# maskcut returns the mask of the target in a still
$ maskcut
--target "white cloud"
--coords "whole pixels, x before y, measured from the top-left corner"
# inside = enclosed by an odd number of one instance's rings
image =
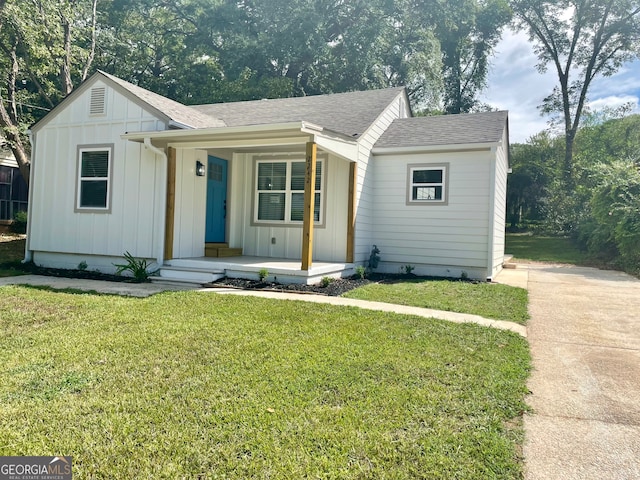
[[[630,103],[634,105],[634,112],[640,112],[639,100],[638,96],[632,95],[621,95],[617,96],[613,95],[611,96],[603,97],[589,102],[588,106],[592,110],[601,110],[605,108],[617,108]]]
[[[491,61],[492,66],[488,78],[488,87],[481,97],[482,101],[500,109],[509,110],[510,133],[511,142],[523,142],[533,135],[547,128],[548,117],[541,116],[538,107],[546,96],[550,94],[557,83],[556,71],[552,69],[540,74],[536,68],[537,58],[526,34],[506,29]],[[599,77],[594,80],[589,92],[589,106],[593,109],[599,109],[605,106],[616,107],[628,102],[636,103],[636,109],[640,111],[638,104],[640,97],[640,61],[624,65],[617,73],[609,77]]]

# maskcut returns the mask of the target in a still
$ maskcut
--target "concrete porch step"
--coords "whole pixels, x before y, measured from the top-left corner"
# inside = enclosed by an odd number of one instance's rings
[[[242,256],[242,248],[230,248],[227,243],[205,243],[205,257],[221,257]]]
[[[517,264],[512,261],[513,257],[513,255],[505,255],[503,261],[503,268],[508,269],[515,269],[517,268]]]
[[[155,283],[159,283],[164,282],[186,284],[202,285],[210,283],[220,279],[225,276],[224,270],[216,270],[203,268],[180,266],[163,265],[159,270],[157,275],[150,277],[151,281]]]

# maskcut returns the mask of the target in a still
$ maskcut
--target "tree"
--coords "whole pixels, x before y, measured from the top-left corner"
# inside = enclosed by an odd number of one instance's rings
[[[558,142],[546,132],[542,132],[529,138],[525,144],[512,144],[510,150],[510,165],[513,173],[508,177],[507,192],[507,221],[512,229],[537,222],[542,220],[545,203],[556,168],[557,146]]]
[[[640,4],[634,0],[513,0],[512,5],[519,27],[528,31],[539,60],[537,67],[543,73],[550,63],[557,72],[559,84],[543,102],[542,109],[544,113],[560,112],[564,121],[565,149],[563,171],[564,182],[570,190],[573,183],[573,150],[576,136],[592,82],[598,75],[608,76],[616,72],[622,64],[637,57],[640,45]]]
[[[25,132],[27,126],[40,117],[43,110],[54,106],[73,89],[75,80],[82,81],[87,77],[94,56],[96,41],[97,0],[34,0],[29,2],[14,0],[0,1],[0,49],[4,54],[0,62],[0,73],[6,86],[6,96],[0,89],[0,126],[6,139],[14,154],[25,181],[29,181],[29,158]]]
[[[438,3],[435,10],[428,10],[434,24],[435,34],[440,43],[442,54],[442,71],[445,86],[444,103],[445,112],[454,114],[472,111],[479,106],[477,96],[486,85],[489,66],[488,59],[501,37],[501,30],[511,19],[511,10],[506,0],[453,0],[446,2]]]
[[[243,0],[236,2],[207,2],[200,0],[180,0],[171,7],[174,14],[196,28],[197,32],[186,40],[190,51],[198,49],[201,58],[214,62],[220,70],[216,77],[223,91],[230,87],[247,87],[245,99],[268,96],[297,96],[406,85],[413,103],[421,108],[437,106],[442,86],[438,44],[430,29],[413,22],[408,22],[404,2],[390,2],[386,0],[321,0],[310,2],[303,0]],[[236,88],[229,88],[233,100],[237,98]]]

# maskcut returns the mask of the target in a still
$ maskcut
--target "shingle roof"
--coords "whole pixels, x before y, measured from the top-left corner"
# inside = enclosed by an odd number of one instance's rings
[[[189,107],[118,78],[100,70],[100,73],[133,95],[165,115],[171,120],[194,128],[221,127],[226,126],[224,121],[206,114],[200,113]]]
[[[227,126],[239,126],[306,121],[345,135],[356,138],[367,130],[384,110],[405,89],[402,87],[324,95],[214,104],[193,106],[192,110],[223,120]]]
[[[374,148],[385,148],[470,144],[487,143],[496,143],[501,140],[507,120],[508,111],[498,111],[469,114],[458,114],[396,119],[377,141]]]

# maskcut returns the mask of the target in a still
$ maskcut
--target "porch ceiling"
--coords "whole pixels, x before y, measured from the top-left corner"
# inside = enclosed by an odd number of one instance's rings
[[[126,133],[120,137],[130,141],[142,143],[148,137],[154,146],[161,148],[171,147],[208,150],[209,149],[239,151],[262,149],[277,150],[278,148],[293,149],[304,148],[305,143],[314,142],[323,150],[332,153],[349,161],[357,161],[357,141],[337,133],[325,130],[315,125],[304,122],[293,122],[291,123],[234,127],[220,127],[214,128]]]

